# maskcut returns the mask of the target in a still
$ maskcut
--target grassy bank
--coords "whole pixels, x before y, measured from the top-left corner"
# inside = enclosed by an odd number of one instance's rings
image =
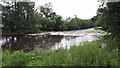
[[[8,51],[3,52],[2,56],[3,58],[3,60],[2,65],[5,66],[77,66],[75,65],[80,66],[118,66],[118,53],[117,51],[111,52],[107,51],[105,48],[101,48],[101,41],[97,40],[99,41],[89,42],[87,42],[80,46],[74,46],[72,47],[68,50],[61,49],[50,51],[52,50],[48,50],[36,49],[30,52],[26,53],[25,53],[21,51],[17,51],[12,53]]]
[[[106,34],[108,33],[104,31],[99,29],[95,29],[97,30],[90,30],[85,32],[90,33],[98,33],[102,34]]]

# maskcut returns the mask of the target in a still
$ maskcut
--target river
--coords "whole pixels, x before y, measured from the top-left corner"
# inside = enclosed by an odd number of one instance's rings
[[[52,31],[48,32],[43,32],[35,34],[30,34],[26,36],[17,36],[13,38],[11,37],[0,37],[0,45],[2,48],[2,50],[6,50],[15,51],[19,50],[28,51],[26,52],[33,50],[35,48],[53,49],[64,48],[64,49],[68,49],[72,46],[74,45],[78,46],[78,45],[83,43],[84,42],[88,41],[90,42],[98,39],[103,37],[104,35],[105,34],[95,33],[88,33],[87,31],[91,30],[95,30],[95,28],[90,28],[88,29],[79,30],[67,31],[58,31],[56,32]]]

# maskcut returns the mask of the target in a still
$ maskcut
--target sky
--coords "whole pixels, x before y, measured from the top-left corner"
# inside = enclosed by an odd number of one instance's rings
[[[76,14],[78,18],[83,19],[90,19],[94,16],[96,15],[97,10],[99,6],[98,0],[32,0],[36,2],[36,6],[40,5],[39,6],[46,4],[44,3],[48,3],[51,2],[52,4],[53,11],[57,13],[56,14],[60,15],[64,18],[62,19],[65,19],[69,17],[75,17]]]
[[[36,0],[36,5],[45,5],[43,4],[51,2],[52,3],[53,11],[57,13],[57,14],[62,16],[64,19],[70,17],[74,17],[76,14],[78,18],[83,19],[89,19],[96,15],[96,12],[99,6],[98,1],[96,0]]]

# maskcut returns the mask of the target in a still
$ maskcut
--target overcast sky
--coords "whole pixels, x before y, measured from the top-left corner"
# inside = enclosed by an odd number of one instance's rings
[[[78,15],[76,16],[82,19],[89,19],[96,15],[96,12],[99,5],[97,1],[98,0],[36,0],[36,4],[39,5],[43,5],[43,4],[51,2],[53,6],[53,11],[54,11],[59,15],[61,15],[64,19],[70,17],[74,17],[74,15]]]

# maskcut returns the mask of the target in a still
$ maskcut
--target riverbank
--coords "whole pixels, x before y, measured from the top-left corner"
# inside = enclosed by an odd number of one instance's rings
[[[99,29],[97,29],[94,27],[92,28],[91,28],[79,30],[65,31],[52,31],[46,32],[48,31],[39,33],[31,34],[29,34],[27,35],[34,36],[47,35],[56,35],[69,36],[83,36],[88,35],[92,33],[95,33],[100,35],[104,35],[107,34],[103,31]]]
[[[68,36],[83,36],[87,35],[91,33],[96,33],[97,34],[104,35],[107,33],[105,32],[104,31],[99,29],[99,27],[94,27],[90,28],[78,30],[74,30],[66,31],[41,31],[37,33],[21,33],[23,32],[19,33],[17,33],[5,32],[3,29],[2,36],[7,37],[12,36],[16,37],[17,36],[28,36],[26,35],[31,36],[35,36],[48,35],[55,35]],[[97,28],[97,29],[96,30],[96,28]]]
[[[12,53],[8,51],[3,52],[2,57],[3,58],[2,65],[5,66],[118,66],[118,51],[111,52],[106,50],[105,48],[101,48],[101,40],[96,40],[98,41],[88,42],[84,42],[86,43],[79,45],[81,46],[73,46],[68,50],[60,48],[61,49],[53,50],[36,49],[33,50],[33,51],[26,53],[25,53],[21,51],[16,51]]]

